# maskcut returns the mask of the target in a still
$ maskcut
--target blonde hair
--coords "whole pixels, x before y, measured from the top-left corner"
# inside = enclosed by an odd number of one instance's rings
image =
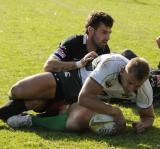
[[[149,75],[150,69],[148,62],[143,58],[139,57],[138,57],[131,59],[127,65],[126,66],[126,70],[127,68],[128,72],[134,76],[136,80],[141,81],[147,79]]]

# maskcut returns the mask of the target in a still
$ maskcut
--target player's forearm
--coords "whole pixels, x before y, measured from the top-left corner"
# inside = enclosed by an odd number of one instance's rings
[[[82,95],[80,96],[79,97],[78,103],[80,104],[80,105],[85,107],[97,113],[106,114],[108,114],[114,116],[117,114],[118,114],[118,108],[112,106],[112,105],[102,102],[104,101],[100,101],[100,100],[97,96],[91,95],[87,95],[86,97]]]
[[[64,62],[56,60],[51,60],[53,61],[49,61],[45,63],[44,67],[44,71],[47,72],[54,72],[67,71],[75,69],[77,69],[76,62],[72,61],[68,62]]]
[[[145,128],[147,128],[152,126],[154,121],[154,117],[150,117],[146,118],[141,118],[142,123],[143,121],[144,127]]]
[[[141,109],[139,110],[140,118],[141,122],[143,122],[145,128],[152,126],[155,118],[154,109],[152,104],[151,106],[145,109]]]

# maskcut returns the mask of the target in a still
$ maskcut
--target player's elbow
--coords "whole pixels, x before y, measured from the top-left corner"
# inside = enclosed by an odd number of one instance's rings
[[[45,63],[43,67],[43,70],[46,72],[58,72],[59,70],[59,69],[56,65],[55,66],[53,62],[49,61]]]
[[[82,106],[86,106],[87,100],[87,95],[85,93],[81,92],[80,93],[78,97],[78,104]]]
[[[47,63],[45,63],[43,67],[43,70],[46,72],[52,72],[52,70],[49,64]]]

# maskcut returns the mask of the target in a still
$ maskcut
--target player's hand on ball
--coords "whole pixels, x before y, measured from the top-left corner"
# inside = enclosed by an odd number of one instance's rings
[[[133,121],[132,126],[136,133],[141,133],[145,131],[145,127],[143,122],[134,122]]]

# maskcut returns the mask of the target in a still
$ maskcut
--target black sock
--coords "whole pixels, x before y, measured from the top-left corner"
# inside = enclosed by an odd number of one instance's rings
[[[14,115],[20,114],[21,113],[27,110],[25,104],[23,100],[12,100],[10,101],[5,105],[1,107],[0,108],[0,120],[1,118],[4,122],[5,121],[10,117]]]

